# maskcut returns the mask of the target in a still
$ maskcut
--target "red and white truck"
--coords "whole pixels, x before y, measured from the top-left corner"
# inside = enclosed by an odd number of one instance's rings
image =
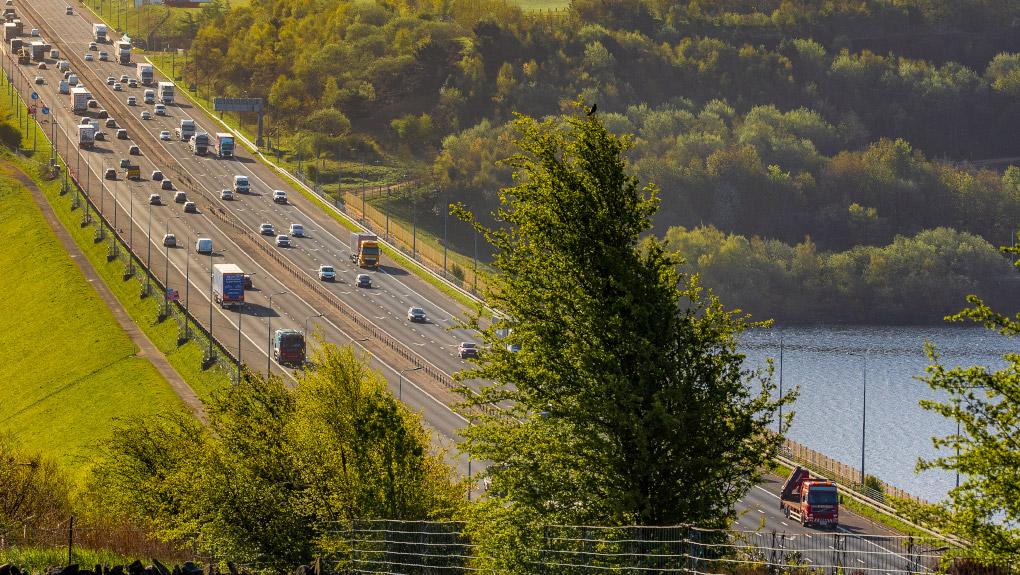
[[[835,483],[816,476],[812,476],[809,470],[797,465],[783,485],[780,497],[780,506],[786,517],[799,520],[802,526],[814,525],[828,527],[834,529],[838,526],[839,498],[837,487]]]

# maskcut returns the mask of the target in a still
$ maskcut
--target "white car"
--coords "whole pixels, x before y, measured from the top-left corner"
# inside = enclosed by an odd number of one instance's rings
[[[276,235],[275,242],[276,247],[290,247],[290,237],[284,234]]]
[[[39,29],[35,28],[34,28],[32,29],[31,30],[31,36],[35,37],[39,37],[40,36],[40,32]]]
[[[166,130],[164,130],[160,132],[159,136],[160,140],[167,141],[171,140],[171,135],[170,131]]]
[[[117,82],[113,84],[113,89],[116,91],[122,91],[123,89],[123,87],[121,83]]]
[[[295,223],[290,225],[289,230],[290,235],[296,237],[304,237],[304,230],[302,224]]]
[[[152,116],[150,112],[146,110],[145,110],[140,113],[141,120],[150,120]]]
[[[94,61],[94,57],[92,53],[86,53],[84,56],[84,60],[87,61]]]
[[[335,281],[336,277],[336,273],[334,268],[329,265],[320,265],[318,269],[318,278],[322,281]]]
[[[222,200],[226,200],[228,201],[233,200],[233,195],[231,190],[227,189],[223,189],[220,193],[220,199]]]
[[[273,195],[273,200],[275,203],[286,204],[287,202],[287,195],[285,191],[281,190],[274,190]]]
[[[135,96],[128,96],[126,99],[126,104],[129,106],[134,106],[138,103]]]
[[[264,223],[260,225],[259,234],[264,235],[272,236],[276,235],[274,227],[271,223]]]

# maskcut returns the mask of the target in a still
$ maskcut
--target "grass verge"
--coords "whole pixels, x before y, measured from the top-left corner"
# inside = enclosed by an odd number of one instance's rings
[[[70,469],[81,468],[100,441],[108,434],[110,419],[127,412],[146,414],[181,404],[150,361],[136,356],[136,347],[53,234],[31,196],[31,191],[5,176],[0,181],[0,225],[5,231],[4,249],[0,251],[0,294],[0,313],[5,319],[8,336],[0,354],[0,400],[3,429],[14,432],[20,444],[32,451],[38,451],[54,457]]]
[[[27,130],[21,128],[26,143],[34,129],[41,149],[34,155],[11,154],[9,159],[32,178],[43,192],[63,225],[133,320],[146,334],[200,398],[208,398],[213,391],[229,384],[230,378],[226,370],[216,368],[202,369],[202,362],[205,346],[194,338],[178,346],[178,324],[174,321],[159,321],[157,311],[161,301],[153,297],[141,298],[139,278],[144,281],[144,273],[140,270],[132,277],[125,277],[123,256],[108,262],[107,256],[109,241],[95,242],[96,223],[82,226],[82,208],[72,209],[73,192],[61,196],[61,180],[47,180],[40,175],[50,152],[46,147],[46,133],[33,122]],[[11,118],[12,109],[8,99],[0,99],[0,117]]]
[[[34,573],[41,573],[49,567],[66,565],[68,560],[67,547],[25,547],[15,546],[0,549],[0,564],[7,563],[29,570]],[[99,564],[119,565],[131,563],[132,559],[110,551],[72,547],[72,562],[81,565],[83,569],[88,569],[92,566]]]

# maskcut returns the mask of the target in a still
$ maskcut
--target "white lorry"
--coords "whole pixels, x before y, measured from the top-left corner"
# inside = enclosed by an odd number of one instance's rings
[[[234,264],[214,264],[213,269],[213,291],[215,301],[222,307],[229,307],[244,304],[244,274],[242,269]]]
[[[93,26],[93,32],[94,40],[98,43],[105,43],[107,40],[107,28],[106,24],[94,23]]]
[[[79,148],[82,149],[91,149],[94,147],[96,126],[90,123],[86,124],[82,124],[78,126]]]
[[[166,105],[172,104],[174,101],[174,84],[171,82],[159,82],[157,88],[159,100]]]
[[[145,86],[151,85],[154,77],[153,72],[153,65],[146,63],[138,63],[136,69],[138,81]]]
[[[131,62],[131,52],[132,46],[129,39],[128,40],[126,35],[125,37],[115,43],[115,50],[119,63],[123,64],[127,64]]]
[[[196,124],[194,120],[190,119],[181,119],[179,126],[175,130],[175,134],[178,140],[189,141],[192,136],[196,134]]]
[[[88,109],[88,103],[92,98],[92,96],[86,88],[79,86],[75,86],[70,91],[72,103],[72,110],[75,114],[84,115]]]

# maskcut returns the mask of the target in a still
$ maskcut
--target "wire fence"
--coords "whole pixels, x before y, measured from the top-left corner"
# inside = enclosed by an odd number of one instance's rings
[[[953,548],[943,542],[906,536],[860,535],[846,532],[789,534],[775,531],[710,530],[687,526],[658,527],[636,526],[624,527],[544,526],[531,536],[515,539],[522,547],[506,550],[518,572],[566,575],[589,575],[607,573],[643,575],[654,573],[726,574],[780,573],[855,574],[901,575],[919,573],[979,573],[991,575],[1009,575],[1015,572],[1012,565],[986,565],[946,554]],[[415,575],[506,571],[506,563],[492,563],[463,532],[463,524],[454,522],[362,521],[340,534],[345,551],[331,558],[350,572],[390,575]]]

